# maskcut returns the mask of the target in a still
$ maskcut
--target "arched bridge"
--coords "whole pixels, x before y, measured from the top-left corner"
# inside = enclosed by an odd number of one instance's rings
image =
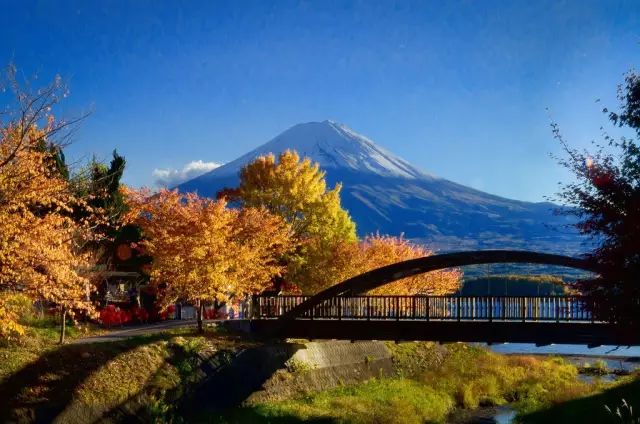
[[[593,272],[598,272],[590,263],[582,259],[558,255],[523,251],[499,250],[486,250],[443,254],[414,259],[382,267],[354,277],[333,286],[313,296],[255,296],[250,307],[251,331],[271,337],[321,339],[427,340],[445,342],[459,341],[496,343],[519,342],[542,344],[563,343],[594,345],[612,344],[617,345],[640,344],[640,337],[634,332],[616,325],[596,321],[591,312],[594,308],[591,300],[578,296],[430,296],[426,295],[406,296],[368,296],[363,293],[404,278],[441,269],[479,264],[518,263],[553,265]]]

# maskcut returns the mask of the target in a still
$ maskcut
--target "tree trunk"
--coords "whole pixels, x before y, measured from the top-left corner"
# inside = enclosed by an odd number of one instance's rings
[[[61,313],[60,334],[59,344],[64,344],[65,340],[66,326],[66,312],[67,314],[66,308],[63,308]]]
[[[197,306],[197,317],[198,333],[204,333],[203,322],[203,316],[204,304],[202,301],[198,301]]]

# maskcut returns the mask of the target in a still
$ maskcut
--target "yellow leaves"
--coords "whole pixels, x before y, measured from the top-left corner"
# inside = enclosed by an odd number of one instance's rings
[[[18,322],[19,317],[15,309],[11,307],[11,300],[9,295],[5,293],[0,293],[0,338],[11,339],[17,338],[25,334],[25,328],[21,325]]]
[[[341,208],[339,195],[340,186],[327,190],[324,172],[320,171],[318,164],[311,162],[309,158],[305,158],[301,161],[297,153],[293,151],[285,151],[278,156],[277,163],[273,155],[260,157],[243,168],[240,173],[241,181],[237,196],[247,207],[263,207],[273,214],[281,216],[291,225],[295,238],[299,239],[319,237],[326,240],[356,240],[355,225],[346,211]]]
[[[78,269],[87,266],[87,257],[80,253],[80,245],[87,234],[87,229],[80,226],[70,217],[71,207],[79,201],[72,195],[68,184],[53,167],[50,153],[46,146],[45,133],[33,126],[23,131],[22,128],[7,126],[0,134],[0,197],[0,291],[17,287],[35,298],[47,300],[65,308],[74,308],[92,311],[92,306],[88,299],[89,279],[79,274]],[[5,318],[5,329],[9,327]]]
[[[428,256],[432,256],[433,252],[419,245],[413,244],[402,237],[396,237],[375,235],[366,237],[359,248],[364,255],[363,267],[366,271],[401,261]],[[373,291],[372,294],[404,294],[408,295],[419,294],[440,295],[455,292],[459,287],[462,275],[459,270],[440,270],[407,278],[387,285]]]
[[[401,237],[370,235],[360,242],[344,242],[326,249],[315,242],[308,246],[309,258],[305,273],[299,273],[300,284],[305,292],[313,293],[357,275],[387,265],[407,260],[432,255],[431,251],[421,246],[413,244]],[[422,294],[437,295],[455,292],[459,287],[462,275],[459,270],[441,270],[406,278],[373,290],[371,294],[394,294],[405,295]]]
[[[232,197],[240,200],[245,206],[262,207],[283,218],[290,224],[296,244],[296,252],[287,257],[287,279],[299,286],[306,293],[313,293],[358,274],[389,264],[417,257],[428,256],[431,252],[419,246],[411,244],[402,238],[375,236],[366,237],[361,243],[357,241],[355,226],[348,213],[341,207],[339,183],[333,190],[327,190],[324,173],[308,157],[301,160],[296,152],[286,151],[277,157],[270,155],[260,157],[242,169],[240,175],[241,182],[239,189],[230,191]],[[441,271],[409,278],[377,290],[376,293],[412,294],[419,293],[440,294],[455,291],[460,283],[460,273],[456,271]]]
[[[203,199],[194,194],[181,194],[176,191],[162,190],[156,194],[146,190],[135,191],[124,189],[130,209],[124,219],[141,227],[147,240],[145,245],[153,259],[150,281],[158,286],[164,286],[164,304],[180,299],[189,301],[206,300],[226,300],[231,296],[243,296],[260,290],[269,285],[273,277],[280,274],[283,268],[277,260],[291,245],[288,228],[282,218],[272,215],[263,209],[250,208],[241,210],[226,208],[226,201]]]
[[[237,190],[231,191],[232,197],[241,201],[244,206],[249,207],[265,208],[270,212],[283,218],[290,226],[292,232],[291,236],[296,245],[296,251],[287,257],[287,278],[298,284],[304,291],[315,290],[315,286],[312,282],[316,277],[310,274],[317,272],[319,264],[326,264],[327,253],[338,244],[357,241],[355,224],[341,205],[340,198],[341,185],[337,185],[334,189],[327,190],[324,172],[308,158],[301,159],[295,151],[285,151],[277,157],[269,155],[258,158],[244,167],[240,173],[240,185]]]

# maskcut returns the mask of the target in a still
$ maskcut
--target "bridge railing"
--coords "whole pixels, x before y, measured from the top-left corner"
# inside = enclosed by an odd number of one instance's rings
[[[421,296],[383,295],[379,296],[347,296],[328,299],[305,313],[299,319],[325,319],[340,320],[344,319],[371,320],[417,320],[498,321],[593,322],[593,317],[587,299],[578,296]],[[286,296],[254,296],[251,315],[255,319],[276,319],[309,298],[310,296],[284,295]]]

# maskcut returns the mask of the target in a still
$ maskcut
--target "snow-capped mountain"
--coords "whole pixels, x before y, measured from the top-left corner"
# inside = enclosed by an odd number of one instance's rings
[[[319,164],[322,169],[343,169],[355,172],[371,173],[381,176],[411,178],[419,178],[428,177],[425,173],[417,169],[404,160],[399,158],[377,145],[369,139],[359,134],[342,124],[327,120],[322,122],[313,122],[297,125],[285,131],[267,143],[229,163],[208,176],[236,176],[243,166],[260,156],[271,153],[277,154],[288,149],[296,150],[301,157],[309,157]]]
[[[329,184],[342,183],[342,203],[355,219],[360,235],[375,232],[398,235],[402,233],[409,238],[422,240],[442,250],[458,250],[472,248],[522,248],[561,252],[574,252],[580,249],[580,241],[574,232],[565,228],[569,218],[554,214],[555,205],[546,202],[534,203],[511,200],[479,191],[427,173],[417,168],[344,125],[329,121],[299,124],[287,130],[265,144],[227,164],[178,186],[181,191],[197,191],[200,195],[213,197],[221,188],[237,186],[239,169],[259,156],[271,153],[277,154],[288,149],[295,150],[303,157],[309,157],[324,169]]]

